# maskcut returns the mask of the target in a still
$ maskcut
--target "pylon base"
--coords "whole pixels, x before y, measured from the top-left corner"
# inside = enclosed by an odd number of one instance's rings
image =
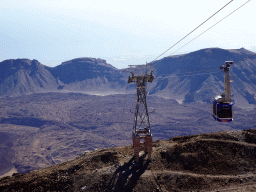
[[[135,162],[138,163],[139,163],[139,155],[140,151],[144,151],[148,156],[148,160],[150,161],[151,160],[152,146],[152,135],[143,135],[143,136],[133,133],[133,144],[134,152]],[[142,139],[142,143],[141,141]]]

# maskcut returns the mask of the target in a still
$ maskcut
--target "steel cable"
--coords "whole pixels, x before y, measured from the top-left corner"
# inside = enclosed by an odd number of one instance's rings
[[[170,54],[171,55],[172,55],[187,45],[196,39],[209,30],[218,24],[229,16],[231,15],[242,7],[250,1],[252,0],[248,0],[248,1],[236,9],[225,17],[219,21],[209,28],[193,39],[181,47],[177,50]]]
[[[224,6],[216,12],[202,23],[194,29],[184,37],[180,40],[177,42],[172,46],[165,51],[157,57],[152,61],[150,62],[154,62],[155,61],[164,54],[172,48],[179,43],[184,39],[187,37],[196,30],[209,20],[219,12],[232,2],[234,0],[232,0],[229,2]]]

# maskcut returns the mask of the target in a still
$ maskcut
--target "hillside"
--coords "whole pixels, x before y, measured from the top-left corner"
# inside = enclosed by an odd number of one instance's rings
[[[249,129],[249,130],[221,132],[179,137],[173,137],[168,140],[156,141],[153,144],[153,150],[152,161],[148,162],[141,156],[141,165],[134,164],[133,153],[132,146],[102,149],[86,152],[73,160],[42,169],[33,171],[25,174],[15,174],[11,177],[5,177],[0,180],[0,190],[3,191],[104,191],[231,191],[253,191],[256,189],[255,180],[255,174],[256,162],[255,158],[256,140],[256,129]]]

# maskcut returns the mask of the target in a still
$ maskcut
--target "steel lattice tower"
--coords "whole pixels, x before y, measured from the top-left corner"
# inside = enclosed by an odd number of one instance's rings
[[[128,79],[128,83],[135,83],[137,88],[137,92],[136,103],[133,130],[132,134],[133,138],[133,143],[135,160],[138,164],[139,160],[139,151],[143,151],[148,154],[148,160],[151,160],[152,142],[152,136],[149,119],[147,104],[146,99],[147,94],[146,87],[147,89],[146,83],[149,82],[151,83],[153,81],[154,77],[152,74],[153,70],[153,68],[148,65],[140,66],[132,66],[130,65],[129,71],[131,74]]]

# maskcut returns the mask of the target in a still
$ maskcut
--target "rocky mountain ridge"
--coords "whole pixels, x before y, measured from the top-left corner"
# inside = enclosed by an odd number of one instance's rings
[[[71,92],[101,95],[122,94],[126,93],[127,79],[129,74],[117,69],[109,64],[107,64],[105,60],[92,58],[78,58],[63,63],[55,67],[47,67],[35,60],[22,59],[12,60],[7,60],[0,63],[0,72],[1,76],[0,83],[0,96],[15,96],[35,93],[52,92]],[[216,48],[208,48],[186,54],[167,57],[153,62],[154,67],[156,70],[154,73],[155,79],[149,87],[149,94],[170,99],[174,99],[181,103],[184,102],[205,102],[209,103],[213,97],[222,93],[223,89],[224,73],[218,68],[226,61],[233,61],[235,63],[254,54],[254,53],[242,48],[235,50],[227,50]],[[256,103],[256,91],[255,87],[256,79],[256,57],[254,57],[233,65],[230,70],[232,81],[233,79],[232,87],[233,99],[235,100],[238,107],[247,108],[252,108]],[[131,85],[128,85],[128,92],[131,93]]]
[[[78,58],[63,63],[56,67],[48,67],[40,63],[36,60],[22,59],[16,59],[6,60],[0,63],[0,72],[1,76],[0,83],[0,96],[15,96],[26,95],[35,93],[56,92],[77,92],[93,94],[109,94],[124,93],[124,86],[123,75],[121,71],[106,63],[106,60],[91,58]]]
[[[47,67],[41,64],[37,60],[21,59],[16,60],[12,59],[10,60],[6,60],[0,63],[0,96],[14,96],[25,95],[39,92],[50,91],[54,91],[58,85],[58,83],[47,68]]]

